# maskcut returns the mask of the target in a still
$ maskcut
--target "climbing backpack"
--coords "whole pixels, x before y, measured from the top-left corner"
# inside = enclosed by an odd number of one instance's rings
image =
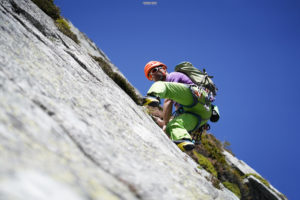
[[[197,85],[201,87],[203,87],[207,89],[211,92],[213,96],[216,96],[218,89],[211,79],[214,77],[207,74],[205,69],[202,71],[193,66],[190,62],[182,62],[175,67],[175,71],[180,72],[185,74]]]

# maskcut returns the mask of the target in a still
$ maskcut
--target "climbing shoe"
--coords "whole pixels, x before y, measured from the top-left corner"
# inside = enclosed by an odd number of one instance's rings
[[[195,146],[193,142],[191,140],[187,139],[183,139],[181,140],[177,140],[173,142],[183,151],[189,151],[195,148]]]
[[[147,96],[143,98],[143,106],[149,105],[150,106],[155,107],[159,107],[160,103],[160,99],[159,97],[147,95]]]

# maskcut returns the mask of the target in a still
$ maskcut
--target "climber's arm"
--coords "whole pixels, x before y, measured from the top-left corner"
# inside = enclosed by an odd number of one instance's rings
[[[169,99],[165,99],[163,107],[163,122],[164,120],[163,130],[165,131],[166,126],[170,119],[172,113],[173,101]]]

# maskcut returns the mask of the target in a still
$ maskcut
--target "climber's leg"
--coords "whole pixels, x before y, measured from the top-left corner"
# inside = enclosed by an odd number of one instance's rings
[[[167,124],[166,132],[170,135],[171,139],[175,142],[180,149],[184,151],[193,149],[196,146],[192,143],[192,139],[188,131],[193,130],[198,123],[198,118],[190,114],[182,114],[176,117]]]
[[[173,100],[182,105],[189,105],[193,104],[194,100],[191,92],[188,85],[180,83],[169,82],[157,81],[152,85],[147,93],[147,95],[152,95],[157,96],[161,98],[167,98]]]
[[[188,131],[193,130],[198,123],[198,118],[190,114],[185,114],[185,113],[176,117],[167,124],[166,132],[167,130],[167,132],[170,136],[172,140],[190,139],[191,140],[192,139]]]

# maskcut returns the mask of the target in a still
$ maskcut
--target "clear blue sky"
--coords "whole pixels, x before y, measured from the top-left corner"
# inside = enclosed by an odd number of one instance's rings
[[[145,78],[143,70],[145,64],[151,60],[158,60],[164,62],[168,67],[169,72],[173,70],[175,65],[182,61],[189,61],[201,68],[205,67],[207,71],[215,76],[214,80],[220,90],[215,103],[220,107],[221,119],[217,124],[211,124],[212,128],[211,132],[221,141],[229,141],[236,156],[250,165],[290,199],[297,199],[299,191],[299,186],[298,182],[300,177],[299,163],[300,153],[299,149],[300,89],[299,79],[300,69],[300,1],[292,0],[157,0],[155,5],[144,5],[142,0],[91,0],[87,1],[55,0],[56,4],[61,8],[62,15],[69,20],[97,44],[135,87],[144,95],[152,83]]]

